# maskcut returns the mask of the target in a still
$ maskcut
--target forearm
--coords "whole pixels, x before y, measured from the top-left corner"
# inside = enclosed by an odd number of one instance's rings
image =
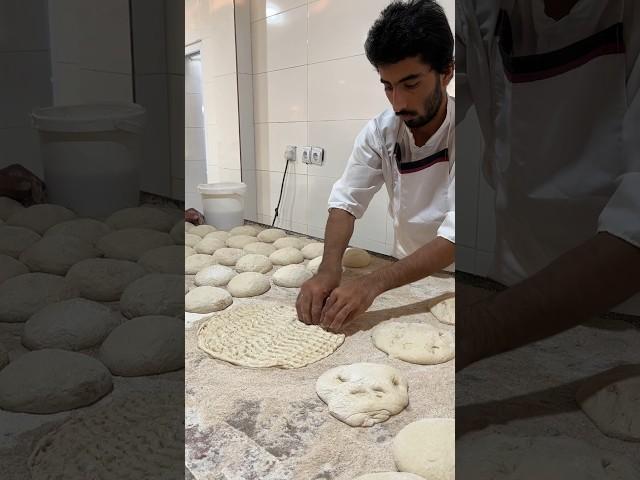
[[[608,233],[600,233],[592,239],[561,256],[544,269],[523,282],[469,308],[468,315],[463,315],[458,324],[463,360],[460,367],[482,358],[500,353],[550,336],[573,327],[598,314],[605,312],[640,291],[640,249]]]
[[[318,271],[328,270],[333,271],[341,271],[342,258],[351,238],[354,229],[355,217],[345,210],[334,208],[330,210],[325,231],[325,243],[322,262]]]
[[[436,238],[406,257],[394,263],[369,274],[365,279],[376,290],[377,294],[417,281],[442,270],[454,262],[455,258],[455,244],[441,236]]]

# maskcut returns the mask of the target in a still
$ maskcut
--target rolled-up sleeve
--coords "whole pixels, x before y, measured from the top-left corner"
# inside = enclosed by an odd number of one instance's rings
[[[353,150],[342,177],[333,185],[328,204],[328,209],[337,208],[348,212],[358,219],[363,216],[371,200],[384,183],[382,164],[382,152],[380,144],[377,138],[377,129],[373,119],[365,126],[356,139]]]

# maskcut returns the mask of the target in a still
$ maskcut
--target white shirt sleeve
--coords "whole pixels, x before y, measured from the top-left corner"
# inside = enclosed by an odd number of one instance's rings
[[[334,184],[329,198],[328,207],[341,209],[348,212],[358,219],[363,216],[371,200],[384,183],[382,164],[382,150],[377,137],[377,129],[373,119],[365,126],[356,139],[353,150],[342,177]]]
[[[447,196],[448,206],[448,210],[442,223],[437,231],[437,235],[446,239],[455,244],[455,162],[454,160],[449,175],[449,182]]]

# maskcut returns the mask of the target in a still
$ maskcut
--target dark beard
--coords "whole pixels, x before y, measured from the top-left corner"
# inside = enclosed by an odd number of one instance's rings
[[[421,128],[433,120],[437,114],[441,104],[443,96],[441,85],[438,78],[435,91],[425,102],[425,108],[426,114],[409,120],[405,121],[406,126],[412,129]]]

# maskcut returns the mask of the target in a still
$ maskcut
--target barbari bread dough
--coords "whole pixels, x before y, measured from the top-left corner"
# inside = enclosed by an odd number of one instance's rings
[[[112,229],[117,230],[132,228],[139,228],[155,230],[163,232],[167,232],[172,228],[173,224],[172,218],[160,210],[155,208],[143,207],[135,207],[121,210],[114,213],[105,221]]]
[[[238,236],[242,235],[256,237],[258,234],[258,229],[252,226],[244,225],[245,226],[240,226],[232,228],[229,232],[229,236]]]
[[[302,263],[304,260],[302,253],[298,249],[291,247],[286,247],[281,249],[280,249],[270,255],[269,260],[275,265],[286,265]]]
[[[205,314],[223,310],[232,304],[233,300],[231,294],[225,290],[221,288],[210,286],[202,286],[192,289],[185,297],[185,311],[193,313]]]
[[[322,256],[324,248],[324,243],[317,242],[313,242],[308,244],[302,248],[301,252],[306,259],[313,259]]]
[[[267,273],[272,269],[272,265],[268,257],[258,254],[247,254],[240,258],[236,263],[235,267],[236,271],[240,273],[245,272],[250,272]]]
[[[20,256],[20,261],[30,268],[31,272],[42,272],[60,275],[65,275],[70,268],[80,261],[100,256],[100,252],[90,243],[75,237],[56,235],[48,237],[46,236],[24,251]]]
[[[57,224],[77,217],[71,210],[61,206],[50,204],[38,204],[16,212],[10,216],[7,220],[8,225],[25,227],[41,235],[43,235],[48,229]]]
[[[100,344],[115,327],[120,324],[123,319],[118,313],[99,303],[84,299],[76,298],[50,305],[31,316],[25,324],[22,339],[22,344],[32,350],[51,348],[67,350],[81,350],[90,348]]]
[[[0,220],[6,221],[12,214],[18,211],[24,210],[23,205],[9,197],[1,196],[0,199]]]
[[[407,381],[399,371],[390,366],[371,363],[356,363],[330,369],[321,375],[316,382],[316,391],[318,395],[328,406],[331,415],[350,426],[359,427],[368,427],[388,420],[390,416],[398,414],[407,406],[409,401]]]
[[[228,282],[227,289],[232,296],[238,298],[251,297],[261,295],[270,289],[270,283],[268,277],[261,273],[255,272],[245,272],[239,274]]]
[[[175,243],[180,245],[184,243],[185,227],[185,223],[181,220],[173,226],[169,233]]]
[[[294,248],[299,250],[305,246],[305,244],[300,238],[287,236],[288,237],[283,237],[275,240],[273,244],[275,248],[279,250],[286,248]]]
[[[186,246],[184,247],[185,251],[185,255],[184,257],[185,259],[189,256],[196,254],[196,252],[192,247]]]
[[[424,480],[424,478],[411,473],[399,472],[384,472],[383,473],[379,473],[367,474],[356,478],[353,480]]]
[[[0,408],[14,412],[47,414],[70,410],[92,404],[110,392],[113,387],[111,374],[101,362],[85,354],[53,349],[46,349],[25,353],[0,371]]]
[[[0,284],[1,284],[8,279],[16,276],[24,274],[29,272],[29,269],[22,263],[11,256],[5,255],[0,254]]]
[[[170,234],[148,229],[131,228],[116,231],[106,235],[97,242],[98,249],[108,258],[136,261],[146,252],[155,248],[174,244]]]
[[[327,332],[317,325],[309,326],[298,321],[295,308],[286,305],[274,304],[255,304],[231,308],[213,315],[200,326],[198,333],[198,347],[213,357],[237,365],[258,368],[276,367],[285,369],[300,368],[320,360],[334,352],[344,342],[344,336]]]
[[[210,225],[201,225],[197,226],[194,226],[194,227],[190,229],[189,233],[193,235],[199,236],[203,238],[208,234],[216,231],[216,228]]]
[[[272,280],[275,285],[288,288],[300,288],[304,282],[310,279],[314,274],[303,265],[299,264],[295,264],[282,267],[273,274]]]
[[[426,323],[407,323],[387,321],[375,327],[372,334],[372,339],[375,346],[393,358],[416,364],[431,365],[447,362],[455,357],[455,339],[451,333],[436,328]]]
[[[184,265],[185,261],[183,255],[183,251],[184,247],[179,245],[160,247],[149,251],[142,255],[137,263],[142,266],[147,271],[151,273],[165,273],[182,274],[184,271]]]
[[[431,308],[431,312],[436,318],[440,323],[451,325],[455,325],[455,297],[450,297],[432,306]]]
[[[118,301],[127,286],[147,273],[144,268],[136,263],[125,260],[105,259],[99,258],[84,260],[71,267],[66,277],[70,284],[79,291],[79,295],[90,300],[105,302]]]
[[[217,287],[226,286],[232,278],[238,274],[235,271],[228,267],[221,265],[212,265],[200,271],[195,277],[195,285],[200,286],[208,286]]]
[[[121,312],[129,318],[152,315],[179,316],[184,315],[184,276],[169,274],[149,274],[135,281],[128,286],[122,295],[120,302]]]
[[[393,440],[392,449],[393,458],[399,471],[417,474],[427,479],[434,480],[455,480],[455,420],[446,418],[428,418],[411,423],[403,428]],[[467,478],[478,480],[476,475],[464,476],[458,478]]]
[[[188,257],[184,260],[184,273],[194,275],[203,269],[216,263],[213,256],[204,254],[195,254]]]
[[[47,230],[44,236],[45,238],[57,235],[68,236],[72,236],[90,243],[94,244],[103,236],[111,232],[111,228],[104,223],[94,219],[88,218],[80,218],[66,221],[53,226]]]
[[[371,261],[371,257],[369,253],[365,250],[357,248],[347,248],[344,254],[342,262],[344,266],[351,268],[361,268],[365,267],[369,265]]]
[[[216,263],[227,266],[235,266],[237,261],[241,258],[244,254],[243,250],[235,248],[229,248],[225,247],[216,251],[213,256]]]
[[[184,243],[185,245],[190,247],[194,247],[201,241],[203,237],[201,237],[198,235],[187,233],[186,233],[184,237]]]
[[[227,247],[232,248],[236,248],[241,249],[245,247],[246,245],[257,242],[257,237],[253,236],[241,235],[237,235],[235,236],[230,236],[225,242]]]
[[[202,239],[193,247],[197,253],[204,254],[212,255],[215,251],[225,247],[225,242],[219,239],[212,237],[207,236]]]
[[[99,352],[99,358],[115,376],[132,376],[153,375],[178,370],[184,368],[184,323],[176,318],[164,316],[143,316],[131,320],[121,325],[111,332],[102,345]]]
[[[204,238],[213,238],[222,241],[224,244],[229,237],[229,233],[225,231],[219,230],[217,231],[211,232],[207,234]]]
[[[1,342],[0,345],[0,370],[2,370],[5,366],[9,364],[10,362],[9,354],[7,349]]]
[[[286,237],[287,236],[285,231],[278,229],[265,229],[257,235],[258,240],[262,242],[269,243],[274,243],[277,239]]]
[[[272,244],[261,242],[253,242],[243,247],[243,251],[248,254],[258,254],[267,256],[267,257],[277,250]]]
[[[33,231],[23,227],[17,227],[2,225],[0,228],[0,254],[7,255],[17,259],[21,253],[32,245],[38,242],[41,237]]]
[[[578,403],[584,412],[605,435],[628,441],[640,441],[640,365],[625,365],[605,372],[587,381],[578,391],[576,397]]]

